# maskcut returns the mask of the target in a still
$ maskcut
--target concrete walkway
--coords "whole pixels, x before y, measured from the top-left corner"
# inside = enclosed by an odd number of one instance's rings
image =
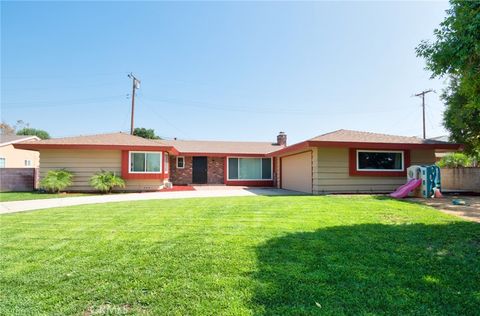
[[[73,197],[20,201],[0,202],[0,214],[5,214],[10,213],[60,207],[89,204],[130,201],[153,200],[160,199],[177,199],[188,198],[242,196],[257,196],[280,195],[298,195],[298,192],[272,188],[227,187],[223,186],[216,187],[204,186],[195,187],[195,191],[158,192],[140,193],[131,193],[104,195]]]

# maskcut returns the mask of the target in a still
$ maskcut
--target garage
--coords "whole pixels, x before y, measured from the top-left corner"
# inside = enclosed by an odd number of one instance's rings
[[[303,192],[308,193],[312,193],[312,155],[311,151],[295,154],[281,158],[281,187],[285,189]]]

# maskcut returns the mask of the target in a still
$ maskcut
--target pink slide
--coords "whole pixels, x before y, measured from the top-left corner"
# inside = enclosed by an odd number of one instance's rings
[[[422,181],[421,179],[412,179],[405,184],[401,186],[394,192],[390,194],[391,197],[396,198],[403,198],[407,196],[412,191],[421,185]]]

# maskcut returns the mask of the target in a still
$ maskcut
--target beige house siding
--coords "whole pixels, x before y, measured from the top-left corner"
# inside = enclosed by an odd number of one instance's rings
[[[66,190],[71,191],[91,191],[95,190],[89,184],[90,177],[96,173],[102,170],[115,172],[117,175],[121,175],[121,150],[73,150],[45,149],[40,152],[41,161],[40,170],[40,175],[41,179],[45,176],[48,171],[54,169],[60,169],[64,168],[74,173],[73,185]],[[163,188],[163,180],[136,180],[131,179],[126,181],[126,188],[119,190],[138,191],[157,190]]]
[[[388,192],[392,191],[406,182],[406,177],[376,177],[354,176],[349,175],[349,148],[317,148],[318,166],[314,168],[313,181],[313,194],[332,193],[353,193]],[[435,155],[434,150],[411,150],[411,164],[433,164],[435,161]]]
[[[38,168],[39,164],[39,153],[36,151],[19,149],[15,149],[13,145],[11,144],[4,146],[0,147],[0,158],[5,158],[5,168]],[[25,166],[25,160],[31,160],[31,166]]]

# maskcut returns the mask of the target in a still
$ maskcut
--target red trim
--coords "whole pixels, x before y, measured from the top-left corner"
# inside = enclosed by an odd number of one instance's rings
[[[367,150],[378,149],[376,148],[349,148],[349,176],[362,176],[385,177],[405,177],[407,174],[407,169],[411,163],[410,154],[410,150],[404,150],[400,148],[392,148],[392,150],[402,150],[404,153],[404,171],[393,172],[383,171],[358,171],[356,167],[357,167],[357,160],[356,150]]]
[[[276,161],[275,157],[271,157],[272,161],[272,186],[276,186],[276,177],[277,179],[276,170]]]
[[[308,141],[310,146],[321,147],[354,147],[364,149],[362,148],[379,149],[406,150],[409,149],[459,149],[463,146],[459,144],[420,144],[398,143],[382,143],[360,142],[336,142],[314,141]]]
[[[14,147],[20,149],[76,149],[86,149],[90,150],[94,149],[101,150],[118,150],[141,151],[166,151],[174,155],[178,155],[178,151],[172,146],[138,146],[116,145],[88,145],[80,144],[76,145],[62,144],[24,144],[20,143],[18,144],[14,144]]]
[[[442,149],[459,150],[463,148],[463,145],[459,144],[429,144],[389,143],[382,143],[360,142],[345,142],[311,141],[305,141],[290,146],[274,152],[267,154],[269,157],[273,156],[277,156],[286,153],[303,149],[309,147],[338,147],[359,148],[382,149],[402,150],[419,149]]]
[[[310,146],[308,141],[304,141],[284,148],[277,151],[272,152],[266,155],[267,157],[271,157],[279,155],[284,153],[289,152],[300,150],[306,148],[307,148]]]
[[[282,188],[282,181],[283,177],[282,170],[282,157],[279,157],[279,170],[280,174],[279,183],[279,188]]]
[[[194,153],[188,152],[181,152],[177,155],[181,156],[190,157],[197,156],[218,157],[223,157],[227,156],[232,157],[253,157],[266,158],[271,157],[267,155],[269,154],[259,154],[239,153],[218,153],[198,152]]]
[[[273,185],[273,180],[243,180],[233,181],[231,180],[227,181],[226,179],[225,183],[226,185],[231,186],[246,186],[265,187],[272,187]]]
[[[227,170],[227,166],[228,160],[226,156],[224,158],[224,184],[227,184],[228,179]]]
[[[297,155],[302,154],[307,152],[311,152],[312,153],[312,157],[313,155],[313,150],[309,149],[310,150],[307,150],[299,152],[294,153],[287,155],[281,156],[284,158]],[[311,158],[313,159],[313,157]]]
[[[163,174],[164,162],[162,164],[162,173],[156,173],[152,174],[144,173],[130,173],[129,170],[129,150],[123,150],[121,154],[122,155],[121,162],[121,168],[122,178],[127,179],[157,179],[159,180],[168,179],[168,175],[167,177]],[[164,156],[162,154],[162,160]],[[153,150],[148,150],[151,151],[155,151]]]
[[[242,156],[225,156],[224,159],[224,184],[230,186],[244,186],[267,187],[272,187],[274,186],[274,182],[273,177],[275,170],[275,162],[274,158],[270,158],[272,159],[272,180],[228,180],[227,167],[228,159],[229,157],[233,158],[252,157],[250,156],[240,155]],[[260,157],[257,155],[253,157],[265,158],[264,157]]]

